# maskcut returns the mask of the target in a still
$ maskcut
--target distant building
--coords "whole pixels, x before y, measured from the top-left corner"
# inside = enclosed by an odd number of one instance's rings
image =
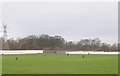
[[[66,54],[66,52],[61,50],[43,50],[43,53],[48,53],[61,54]]]
[[[57,54],[66,54],[66,51],[60,50],[55,52],[57,52]]]
[[[56,50],[43,50],[43,53],[56,53]]]

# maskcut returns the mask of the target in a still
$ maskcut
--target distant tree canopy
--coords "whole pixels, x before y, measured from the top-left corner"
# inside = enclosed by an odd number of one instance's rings
[[[65,39],[60,36],[51,36],[43,34],[39,36],[33,35],[32,35],[19,39],[16,40],[12,39],[13,38],[7,40],[9,47],[10,50],[38,50],[42,49],[53,50],[64,50],[79,51],[118,51],[118,44],[112,44],[112,45],[105,43],[101,43],[101,40],[99,38],[89,39],[83,39],[75,43],[72,41],[68,41],[70,42],[65,41]],[[4,47],[3,45],[3,49],[5,49]]]

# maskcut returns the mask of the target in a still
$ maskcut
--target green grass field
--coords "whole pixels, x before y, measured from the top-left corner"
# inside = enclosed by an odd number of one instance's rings
[[[82,55],[68,55],[52,54],[46,54],[46,56],[43,55],[45,54],[38,54],[34,55],[3,55],[2,58],[2,73],[5,74],[118,74],[118,56],[116,55],[85,55],[85,58],[82,58]],[[16,57],[18,57],[18,60],[16,60]]]
[[[2,55],[0,55],[0,75],[2,75]]]

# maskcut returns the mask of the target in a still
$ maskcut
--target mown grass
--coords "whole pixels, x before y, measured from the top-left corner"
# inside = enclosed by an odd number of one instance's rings
[[[85,55],[84,59],[82,56],[83,55],[68,55],[52,54],[38,54],[34,55],[3,55],[2,58],[2,73],[5,74],[118,74],[118,56],[116,55]],[[17,60],[16,61],[16,56],[19,59]]]
[[[2,75],[2,55],[0,55],[0,75]]]

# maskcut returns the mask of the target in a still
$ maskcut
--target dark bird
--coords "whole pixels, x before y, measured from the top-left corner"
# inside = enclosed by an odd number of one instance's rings
[[[16,60],[18,60],[18,57],[16,57]]]

